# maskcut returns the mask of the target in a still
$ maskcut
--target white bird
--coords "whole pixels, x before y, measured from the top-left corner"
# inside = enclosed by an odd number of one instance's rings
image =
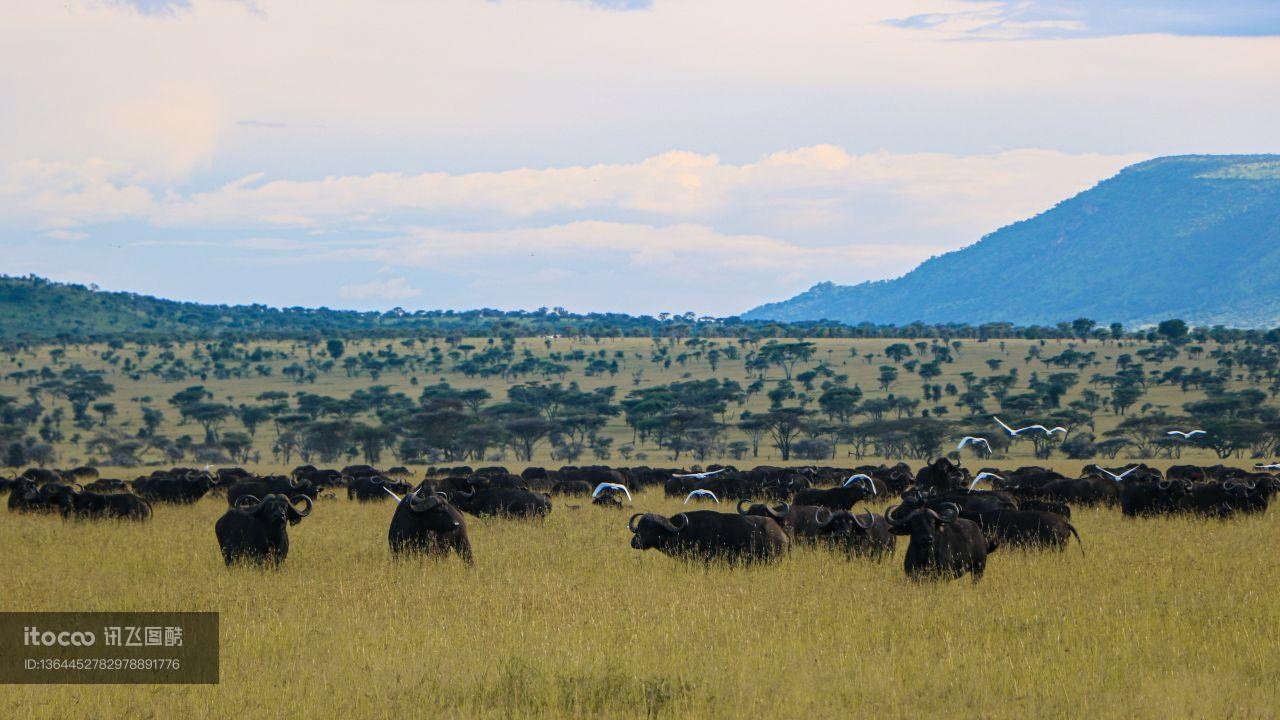
[[[968,444],[982,445],[989,454],[991,452],[991,448],[987,439],[982,437],[964,436],[957,447],[957,450],[961,450]]]
[[[1206,434],[1205,430],[1196,429],[1198,430],[1194,430],[1185,432],[1176,430],[1167,431],[1166,434],[1171,436],[1175,435],[1181,437],[1185,440],[1189,439],[1194,436]]]
[[[1273,470],[1280,469],[1280,463],[1274,463],[1272,464],[1255,464],[1255,469],[1266,469]]]
[[[1029,426],[1014,430],[994,415],[993,418],[1012,436],[1017,436],[1024,432],[1035,430],[1039,430],[1049,435],[1059,432],[1066,434],[1066,428],[1058,426],[1051,429],[1039,424]]]
[[[393,492],[387,488],[383,484],[382,489],[394,498],[398,503],[403,499],[398,496]]]
[[[620,490],[626,494],[629,502],[633,499],[628,489],[625,485],[614,483],[603,482],[598,485],[592,493],[592,497],[595,498],[599,496],[603,491],[610,490]]]
[[[978,483],[987,478],[994,478],[1002,481],[1006,479],[994,473],[986,472],[981,472],[972,482],[968,489],[971,491],[976,487]]]
[[[715,471],[678,475],[673,475],[673,477],[678,478],[703,479],[725,471],[728,468],[722,468]]]
[[[1096,469],[1109,476],[1118,483],[1122,481],[1124,477],[1131,473],[1138,468],[1135,466],[1118,475],[1109,471],[1104,468],[1099,467]]]
[[[720,501],[712,491],[703,489],[699,489],[691,492],[685,499],[684,504],[688,504],[691,499],[695,497],[709,497],[719,505]]]
[[[846,487],[858,480],[864,480],[871,490],[873,496],[878,495],[873,479],[868,475],[859,473],[852,475],[843,482],[842,487]]]

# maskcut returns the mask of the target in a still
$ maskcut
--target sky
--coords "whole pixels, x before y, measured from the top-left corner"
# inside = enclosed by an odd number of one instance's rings
[[[1138,161],[1167,154],[1280,151],[1280,2],[1160,0],[970,2],[966,0],[184,0],[8,0],[0,36],[0,274],[28,274],[185,300],[366,309],[494,308],[730,315],[796,294],[819,282],[854,283],[900,275],[928,257],[962,247],[1004,225],[1031,216]]]

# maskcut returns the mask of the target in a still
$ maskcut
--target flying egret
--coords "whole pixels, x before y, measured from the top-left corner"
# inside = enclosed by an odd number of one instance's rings
[[[1194,436],[1206,434],[1205,430],[1196,429],[1198,430],[1194,430],[1185,432],[1176,430],[1167,431],[1166,434],[1172,436],[1180,436],[1183,440],[1187,440]]]
[[[382,489],[394,498],[398,503],[403,499],[398,496],[384,485],[381,485]]]
[[[957,447],[957,450],[962,450],[967,444],[982,445],[988,453],[992,452],[991,448],[987,439],[982,437],[969,436],[965,436],[960,442]]]
[[[1264,469],[1275,470],[1280,469],[1280,463],[1274,463],[1272,464],[1255,464],[1255,469]]]
[[[592,493],[592,497],[594,498],[598,497],[601,493],[607,490],[614,491],[620,490],[626,494],[629,502],[633,500],[629,490],[625,485],[614,483],[603,482],[598,485]]]
[[[1006,479],[992,472],[980,472],[970,485],[968,489],[971,492],[978,483],[987,478],[994,478],[1003,481]]]
[[[1060,426],[1052,428],[1048,428],[1043,425],[1037,424],[1017,429],[1012,428],[999,419],[996,415],[992,417],[1012,436],[1018,436],[1022,433],[1033,430],[1039,430],[1049,435],[1060,432],[1064,434],[1067,432],[1066,428]]]
[[[697,473],[683,474],[679,474],[673,475],[674,478],[703,479],[725,471],[728,468],[722,468],[715,471]]]
[[[1107,470],[1105,468],[1097,467],[1098,470],[1109,476],[1115,481],[1119,483],[1128,475],[1139,467],[1135,466],[1118,475]]]
[[[691,499],[695,497],[710,497],[715,503],[719,504],[721,502],[712,491],[703,489],[698,489],[691,492],[685,499],[684,504],[688,504]]]
[[[865,474],[858,473],[850,476],[842,485],[842,487],[846,487],[858,480],[865,480],[866,484],[870,487],[873,496],[878,496],[874,481],[871,477]]]

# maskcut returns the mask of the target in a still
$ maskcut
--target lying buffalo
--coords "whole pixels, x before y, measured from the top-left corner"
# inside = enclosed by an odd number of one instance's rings
[[[790,542],[782,529],[772,518],[707,511],[691,511],[668,518],[662,515],[637,513],[630,518],[628,526],[633,534],[631,545],[637,550],[656,549],[669,556],[704,560],[717,559],[746,563],[775,560],[786,551]]]
[[[896,506],[886,510],[885,516],[893,534],[911,536],[904,562],[905,574],[914,579],[957,578],[971,572],[976,583],[985,571],[987,555],[996,548],[996,543],[988,540],[976,523],[959,517],[960,508],[949,503],[940,512],[928,507],[919,507],[901,514],[895,513]]]
[[[450,551],[456,552],[467,564],[473,564],[472,552],[464,519],[460,512],[449,504],[443,493],[428,494],[422,486],[401,499],[392,517],[388,538],[390,549],[393,554],[421,553],[426,555],[447,556]]]
[[[248,495],[242,496],[236,506],[231,508],[216,522],[215,531],[226,565],[241,561],[278,564],[287,557],[289,546],[287,527],[298,523],[311,512],[312,500],[304,495],[294,500],[284,494],[269,494],[261,499]],[[306,506],[300,511],[293,503],[300,499]]]
[[[552,505],[549,495],[530,491],[498,487],[487,487],[468,492],[462,491],[452,492],[449,496],[454,505],[461,510],[477,516],[491,516],[502,515],[518,517],[544,517],[552,511]]]
[[[59,498],[59,506],[64,517],[99,519],[110,518],[144,521],[152,517],[152,508],[145,500],[131,493],[97,493],[90,491],[79,490],[62,494]]]

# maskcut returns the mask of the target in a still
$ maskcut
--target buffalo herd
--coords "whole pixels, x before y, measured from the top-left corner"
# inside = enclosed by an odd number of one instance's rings
[[[795,544],[824,548],[852,558],[883,559],[895,555],[898,536],[907,538],[903,569],[912,578],[982,577],[989,555],[999,547],[1062,550],[1074,541],[1083,554],[1084,545],[1071,521],[1072,507],[1111,506],[1129,517],[1180,515],[1217,519],[1264,512],[1280,485],[1276,475],[1224,466],[1175,466],[1164,472],[1140,463],[1112,469],[1090,464],[1075,478],[1041,467],[970,469],[943,457],[914,471],[905,464],[854,467],[757,467],[745,470],[714,465],[695,473],[671,468],[563,467],[559,469],[528,468],[516,475],[501,467],[431,467],[414,483],[414,473],[403,466],[384,471],[365,464],[331,470],[303,464],[287,475],[259,475],[240,468],[171,468],[127,481],[100,477],[95,468],[83,467],[65,471],[31,468],[14,478],[0,478],[11,512],[59,513],[66,518],[148,521],[156,505],[197,503],[207,495],[225,498],[226,512],[216,521],[215,532],[225,563],[279,564],[289,550],[288,527],[305,519],[317,503],[344,489],[350,502],[395,504],[387,536],[392,555],[457,556],[469,565],[474,562],[464,516],[539,520],[552,512],[554,497],[572,511],[588,505],[603,513],[631,505],[634,497],[659,490],[668,498],[735,509],[696,508],[670,516],[637,511],[628,522],[632,547],[685,559],[716,560],[743,565],[778,560]],[[889,504],[882,514],[854,506],[881,501]]]

